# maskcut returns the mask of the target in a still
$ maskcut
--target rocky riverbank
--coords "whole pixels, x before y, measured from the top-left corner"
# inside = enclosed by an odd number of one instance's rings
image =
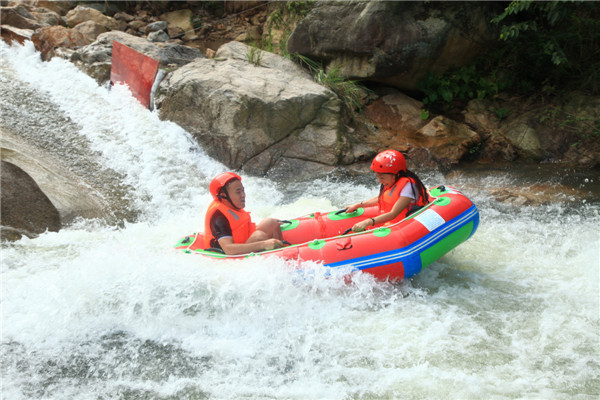
[[[45,61],[58,56],[69,60],[103,85],[109,80],[113,39],[158,60],[165,74],[154,103],[161,118],[177,123],[191,133],[209,155],[224,162],[228,167],[259,175],[278,176],[323,174],[343,167],[350,173],[364,173],[373,155],[385,148],[395,148],[408,155],[409,168],[435,168],[444,171],[469,164],[526,163],[550,163],[571,168],[597,168],[600,163],[600,147],[597,133],[600,98],[577,91],[561,99],[547,99],[500,96],[490,100],[472,100],[447,115],[423,115],[423,105],[414,91],[426,72],[440,72],[454,63],[466,63],[482,52],[495,35],[484,22],[496,11],[495,4],[375,2],[318,2],[308,10],[293,9],[294,3],[272,2],[113,2],[81,4],[69,1],[2,1],[2,39],[11,44],[31,39]],[[335,71],[360,82],[361,112],[351,115],[344,106],[345,99],[299,65],[276,53],[295,53],[320,61],[326,66],[324,73]]]

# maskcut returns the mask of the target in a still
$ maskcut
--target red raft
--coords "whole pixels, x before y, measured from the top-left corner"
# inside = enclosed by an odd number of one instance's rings
[[[183,237],[175,246],[176,249],[209,257],[223,259],[242,259],[252,256],[277,256],[287,260],[314,261],[334,269],[343,269],[348,272],[358,270],[373,274],[377,279],[396,281],[411,277],[469,238],[477,229],[479,222],[479,214],[477,208],[464,194],[452,187],[439,186],[428,190],[432,201],[400,222],[389,226],[382,226],[359,233],[348,232],[355,223],[380,214],[377,207],[360,208],[352,213],[347,213],[343,210],[321,213],[317,212],[291,220],[282,221],[283,238],[292,245],[280,249],[240,255],[228,255],[209,249],[203,249],[203,233],[197,233]]]

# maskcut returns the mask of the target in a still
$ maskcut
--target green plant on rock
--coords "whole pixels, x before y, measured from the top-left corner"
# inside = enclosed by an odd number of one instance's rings
[[[341,67],[333,67],[326,71],[322,64],[302,55],[296,53],[288,55],[290,59],[308,69],[313,76],[316,82],[332,90],[342,101],[345,107],[351,115],[361,112],[363,104],[362,98],[369,90],[356,81],[346,79],[341,72]]]
[[[253,46],[249,46],[249,47],[246,54],[246,58],[248,62],[256,66],[260,66],[262,62],[262,50],[258,49],[258,48]]]
[[[269,16],[267,23],[265,24],[266,32],[263,36],[262,48],[271,52],[285,56],[289,56],[287,49],[287,43],[288,39],[291,34],[296,23],[305,17],[310,11],[314,5],[315,1],[288,1],[284,2],[274,2],[278,5],[275,10]],[[281,36],[277,39],[275,39],[275,31],[281,31]]]

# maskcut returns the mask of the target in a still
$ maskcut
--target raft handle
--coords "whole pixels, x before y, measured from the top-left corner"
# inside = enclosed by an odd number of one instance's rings
[[[346,212],[347,210],[347,208],[343,209],[342,209],[335,212],[335,215],[339,215]]]
[[[345,235],[351,232],[352,230],[352,228],[349,228],[343,232],[342,235]]]

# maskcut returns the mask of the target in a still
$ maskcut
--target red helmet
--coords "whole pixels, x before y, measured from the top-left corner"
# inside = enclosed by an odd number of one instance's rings
[[[379,153],[373,160],[371,165],[371,169],[375,172],[382,173],[387,173],[396,174],[401,171],[406,171],[406,162],[404,156],[397,150],[390,149]]]
[[[241,181],[241,177],[234,173],[230,172],[226,172],[218,175],[212,180],[209,186],[209,190],[214,199],[217,199],[217,196],[222,188],[229,182],[232,180],[237,179]]]

